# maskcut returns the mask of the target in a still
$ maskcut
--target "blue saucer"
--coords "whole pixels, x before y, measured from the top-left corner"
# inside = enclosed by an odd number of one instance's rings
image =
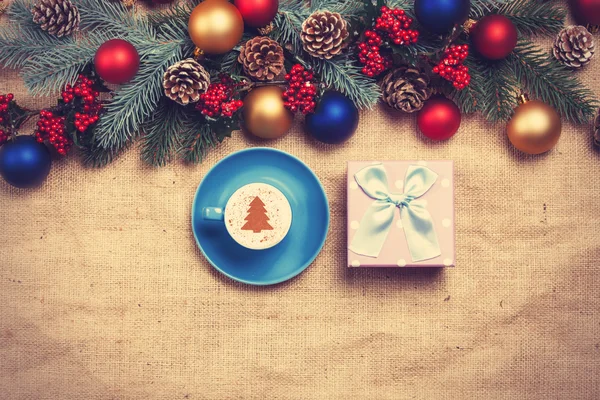
[[[218,270],[227,276],[239,282],[256,285],[268,285],[280,283],[296,276],[309,266],[319,253],[325,241],[329,225],[329,210],[327,197],[321,184],[315,174],[299,159],[287,153],[269,148],[251,148],[233,153],[216,164],[206,175],[199,186],[192,206],[192,228],[197,244],[209,262]],[[274,247],[264,250],[249,250],[238,244],[231,238],[222,222],[206,221],[202,219],[202,208],[207,207],[225,207],[227,200],[241,186],[257,182],[267,183],[279,189],[287,198],[292,209],[293,217],[291,227],[286,237]]]

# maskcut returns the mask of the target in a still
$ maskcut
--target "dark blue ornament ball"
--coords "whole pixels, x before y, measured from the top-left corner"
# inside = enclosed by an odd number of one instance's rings
[[[40,143],[32,136],[18,136],[0,147],[0,174],[6,182],[15,187],[20,188],[28,188],[40,185],[45,179],[49,173],[51,166],[51,156],[49,150],[44,144]]]
[[[417,20],[426,30],[438,34],[443,34],[449,32],[455,25],[463,23],[468,17],[470,9],[470,0],[415,0],[414,5],[414,9]]]
[[[357,128],[359,120],[359,114],[358,110],[352,101],[341,93],[336,91],[327,91],[321,98],[314,113],[306,116],[305,123],[305,130],[314,138],[322,142],[330,144],[336,144],[344,142],[352,136]]]

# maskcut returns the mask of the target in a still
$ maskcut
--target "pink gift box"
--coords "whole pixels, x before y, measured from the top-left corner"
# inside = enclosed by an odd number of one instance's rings
[[[362,161],[349,161],[347,171],[348,263],[348,267],[447,267],[455,265],[455,237],[454,184],[453,161],[386,161],[382,162]],[[378,255],[374,256],[361,255],[349,249],[352,239],[359,229],[364,215],[376,200],[369,196],[365,192],[357,182],[355,174],[368,166],[382,165],[387,176],[389,192],[398,195],[403,195],[407,171],[419,167],[425,167],[437,174],[437,178],[430,188],[422,195],[412,201],[418,201],[422,207],[428,211],[439,247],[439,255],[425,260],[413,261],[407,239],[400,212],[403,205],[395,206],[393,221]]]

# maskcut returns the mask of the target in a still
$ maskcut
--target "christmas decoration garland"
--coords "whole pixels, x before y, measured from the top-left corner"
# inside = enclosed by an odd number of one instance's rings
[[[86,163],[101,167],[119,155],[136,138],[142,139],[142,159],[153,165],[162,166],[177,156],[188,162],[200,162],[207,151],[242,126],[251,133],[264,138],[280,137],[288,129],[295,111],[307,115],[307,132],[327,143],[339,143],[353,134],[358,120],[357,109],[372,108],[379,100],[400,112],[423,112],[418,124],[431,139],[447,139],[457,130],[461,115],[480,111],[489,121],[509,121],[518,105],[519,94],[524,93],[557,112],[563,120],[580,124],[591,122],[597,107],[596,99],[569,70],[586,65],[594,55],[593,36],[582,26],[564,28],[566,10],[557,4],[535,0],[386,0],[326,0],[300,1],[206,0],[202,3],[182,1],[165,10],[143,14],[123,3],[101,0],[13,0],[6,11],[12,23],[0,29],[0,65],[19,69],[26,86],[33,95],[61,94],[58,104],[40,111],[35,136],[39,142],[47,142],[61,155],[67,155],[73,146],[80,150]],[[7,106],[1,121],[0,142],[15,135],[23,122],[37,112],[20,108],[11,96],[3,96],[1,107]],[[531,36],[557,36],[552,51],[541,49],[530,41]],[[337,126],[330,110],[334,106],[343,109],[350,122]],[[280,102],[270,114],[263,110]],[[436,120],[436,109],[446,116]],[[281,90],[261,90],[264,85]]]

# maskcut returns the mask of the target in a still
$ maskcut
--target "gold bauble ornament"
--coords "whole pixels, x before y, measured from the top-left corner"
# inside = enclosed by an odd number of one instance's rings
[[[561,132],[561,120],[555,109],[548,105],[540,101],[534,100],[529,101],[525,95],[521,95],[519,99],[520,104],[515,110],[515,112],[507,127],[507,132],[510,142],[519,150],[528,154],[540,154],[551,150],[559,140]]]
[[[263,86],[252,89],[244,99],[243,114],[244,122],[244,126],[247,131],[257,137],[265,139],[274,139],[283,136],[290,128],[293,121],[293,115],[284,105],[283,94],[284,90],[277,86]]]
[[[226,0],[205,0],[195,7],[190,16],[188,26],[189,35],[196,46],[202,51],[209,54],[220,54],[225,53],[233,49],[242,37],[244,29],[244,24],[242,16],[238,9],[232,4]]]

